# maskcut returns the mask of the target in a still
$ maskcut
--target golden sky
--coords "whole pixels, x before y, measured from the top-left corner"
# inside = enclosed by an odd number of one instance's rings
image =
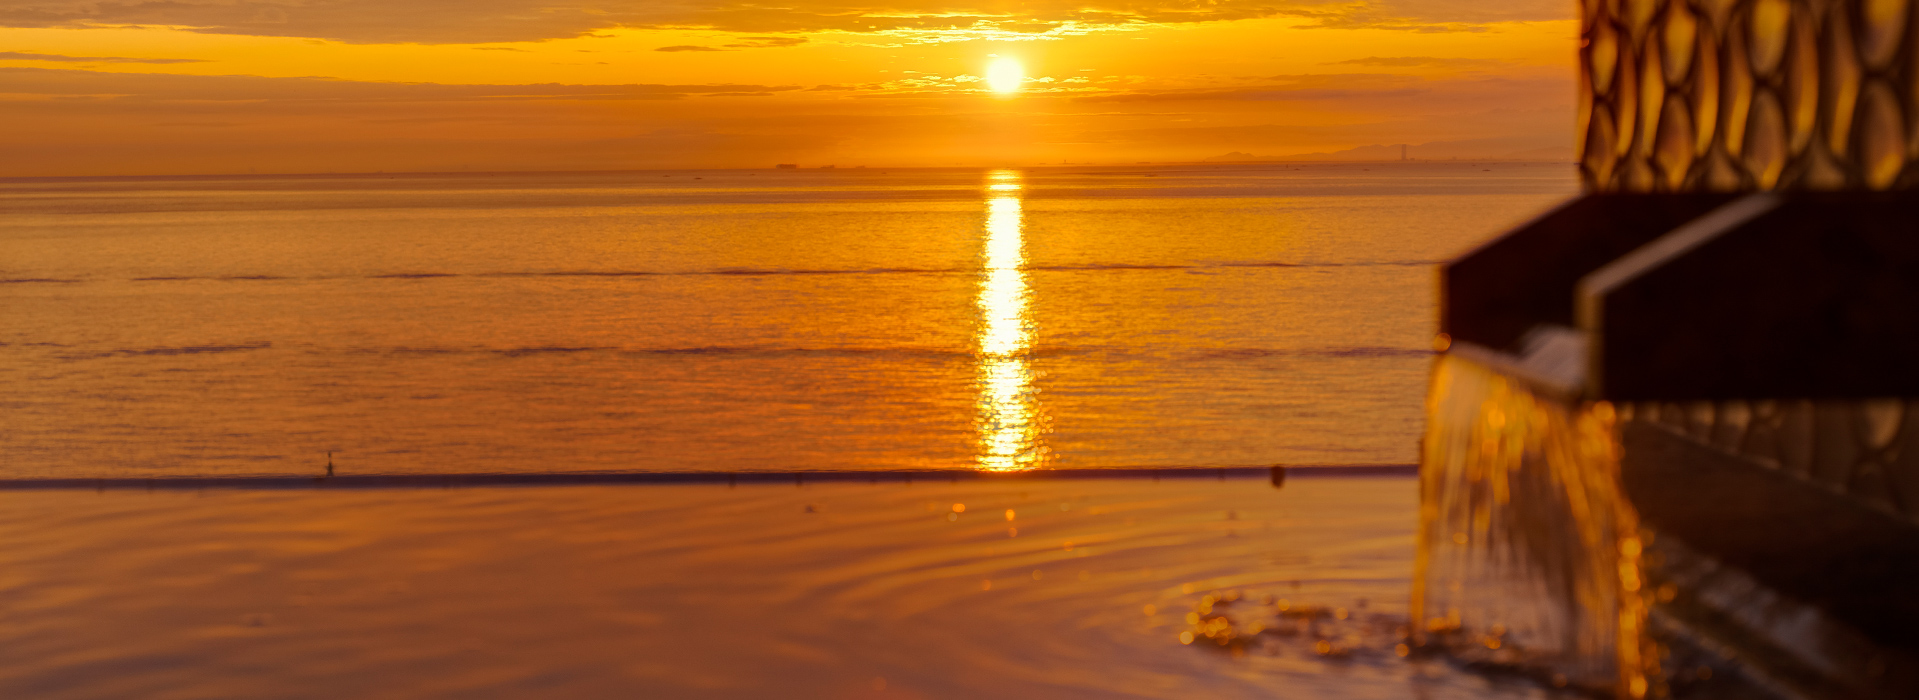
[[[876,0],[774,0],[757,4],[724,0],[0,0],[0,176],[704,167],[767,167],[779,161],[811,165],[984,166],[1198,160],[1233,152],[1275,157],[1412,143],[1412,156],[1570,158],[1576,25],[1571,0]],[[994,93],[982,79],[995,59],[1016,59],[1026,75],[1016,94]]]

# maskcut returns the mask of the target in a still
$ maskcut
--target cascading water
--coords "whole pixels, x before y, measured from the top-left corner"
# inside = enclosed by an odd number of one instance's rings
[[[1411,609],[1416,646],[1453,654],[1465,661],[1534,674],[1556,685],[1608,690],[1622,698],[1642,698],[1658,690],[1658,656],[1645,632],[1646,608],[1640,558],[1643,544],[1636,511],[1621,491],[1615,414],[1611,403],[1567,400],[1455,353],[1440,356],[1435,365],[1421,464],[1421,522]]]

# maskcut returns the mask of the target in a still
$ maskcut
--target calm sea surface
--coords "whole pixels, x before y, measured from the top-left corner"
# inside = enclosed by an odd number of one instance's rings
[[[1278,492],[1259,480],[1056,480],[903,484],[723,485],[272,491],[47,491],[0,495],[0,698],[448,698],[1032,698],[1447,700],[1547,698],[1548,692],[1520,681],[1470,675],[1442,661],[1401,659],[1394,648],[1405,614],[1414,537],[1415,479],[1299,478]],[[1201,612],[1230,617],[1245,647],[1181,641]]]
[[[332,454],[344,474],[412,473],[1219,466],[1412,463],[1434,322],[1434,264],[1570,195],[1577,185],[1566,165],[1397,164],[941,170],[686,171],[592,174],[0,181],[0,478],[314,474]]]
[[[0,698],[1327,698],[1337,700],[1543,698],[1547,691],[1397,654],[1413,560],[1417,484],[1409,477],[1296,476],[1277,490],[1263,478],[1062,478],[479,488],[138,489],[147,477],[318,475],[329,452],[344,475],[651,471],[1073,468],[1412,463],[1434,320],[1434,264],[1573,193],[1568,166],[1374,163],[1370,165],[918,171],[867,170],[0,182],[0,481],[95,477],[135,489],[0,489]]]

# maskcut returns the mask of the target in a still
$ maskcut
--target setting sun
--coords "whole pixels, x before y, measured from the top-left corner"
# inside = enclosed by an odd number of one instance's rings
[[[1024,79],[1024,69],[1017,59],[1006,57],[994,58],[987,69],[986,82],[992,91],[1003,94],[1010,94],[1018,91]]]

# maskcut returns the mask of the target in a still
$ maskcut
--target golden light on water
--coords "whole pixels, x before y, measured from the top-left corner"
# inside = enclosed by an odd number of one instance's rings
[[[997,57],[989,65],[986,72],[986,83],[991,90],[1004,95],[1016,92],[1020,89],[1024,79],[1024,69],[1020,62],[1016,59],[1008,57]]]
[[[999,472],[1039,467],[1047,449],[1039,442],[1042,430],[1037,392],[1027,354],[1032,342],[1033,330],[1029,312],[1030,292],[1023,267],[1023,215],[1018,171],[993,171],[989,176],[981,284],[977,301],[981,319],[978,332],[979,392],[979,468]]]
[[[1026,349],[1030,341],[1030,330],[1026,320],[1028,291],[1022,268],[1021,201],[1017,196],[995,196],[989,203],[984,253],[985,265],[978,302],[982,317],[979,339],[981,353],[988,357],[1013,358]]]

